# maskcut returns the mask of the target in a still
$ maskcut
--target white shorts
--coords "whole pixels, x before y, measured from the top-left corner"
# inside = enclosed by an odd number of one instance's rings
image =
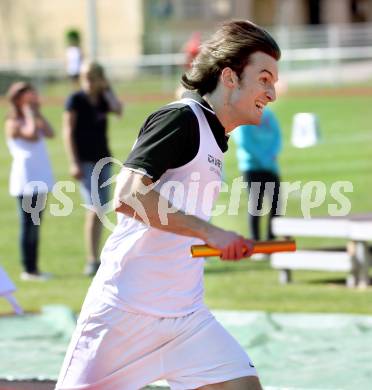
[[[187,316],[175,318],[158,318],[141,314],[125,312],[101,302],[96,302],[84,308],[69,346],[56,386],[58,390],[86,389],[97,390],[137,390],[155,381],[163,379],[167,380],[171,388],[176,390],[195,389],[201,386],[248,376],[257,376],[257,372],[247,354],[232,336],[223,328],[205,307]]]

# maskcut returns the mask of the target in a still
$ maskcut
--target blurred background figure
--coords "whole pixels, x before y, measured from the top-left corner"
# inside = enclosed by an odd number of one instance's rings
[[[66,71],[68,76],[74,83],[78,84],[79,78],[80,68],[82,64],[83,56],[81,48],[81,39],[79,31],[75,29],[69,29],[66,33],[66,45],[67,43],[66,52]]]
[[[201,39],[201,33],[197,31],[193,32],[190,38],[186,43],[183,49],[184,52],[186,57],[185,58],[185,70],[189,70],[191,67],[192,62],[199,52],[200,51]]]
[[[263,205],[265,194],[269,205],[267,236],[266,239],[270,240],[274,238],[271,227],[271,219],[279,209],[279,196],[280,182],[278,158],[282,146],[281,131],[278,121],[273,112],[265,106],[260,125],[247,125],[236,128],[232,134],[237,146],[237,157],[239,170],[243,173],[245,180],[248,184],[249,194],[249,202],[248,219],[251,238],[255,240],[260,240],[260,218],[263,213]]]
[[[191,67],[192,62],[198,54],[200,50],[201,40],[201,33],[197,31],[193,32],[188,41],[184,45],[182,50],[185,55],[185,61],[183,67],[183,72],[188,71]],[[175,96],[177,100],[181,99],[183,94],[187,90],[180,84],[175,91]]]
[[[54,136],[54,132],[50,124],[41,113],[40,102],[37,92],[31,84],[23,82],[16,82],[10,86],[8,93],[11,109],[5,121],[5,133],[9,150],[13,159],[10,176],[10,194],[17,198],[20,222],[20,247],[23,270],[21,280],[47,280],[51,275],[41,273],[38,267],[38,251],[41,211],[36,211],[44,208],[48,191],[52,190],[54,182],[51,166],[48,156],[44,138],[50,138]]]
[[[112,156],[109,149],[107,132],[108,128],[108,113],[112,112],[120,116],[122,112],[122,105],[115,94],[106,78],[103,67],[95,62],[85,62],[80,69],[80,83],[81,89],[69,96],[65,104],[64,123],[64,136],[66,149],[70,162],[70,174],[80,182],[83,200],[85,204],[92,207],[86,211],[85,228],[86,262],[84,273],[89,276],[94,276],[99,266],[99,246],[102,229],[102,225],[97,215],[97,207],[104,205],[109,201],[109,187],[103,184],[110,178],[111,174],[110,164],[105,164],[99,172],[94,171],[97,162],[101,159]],[[92,199],[92,182],[97,184],[99,199]]]

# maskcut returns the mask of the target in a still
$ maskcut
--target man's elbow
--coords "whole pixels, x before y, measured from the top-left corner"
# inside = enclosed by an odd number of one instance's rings
[[[126,199],[121,198],[117,197],[114,197],[114,208],[115,212],[117,212],[130,216],[134,215],[133,214],[133,210],[128,204],[126,200]]]
[[[114,211],[117,212],[125,213],[124,210],[126,205],[119,199],[115,197],[114,198]]]

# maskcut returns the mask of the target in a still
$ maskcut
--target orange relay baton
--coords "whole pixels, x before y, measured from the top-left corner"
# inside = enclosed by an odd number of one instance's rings
[[[284,240],[282,241],[255,241],[253,244],[253,254],[259,253],[268,254],[279,252],[291,252],[296,251],[296,242],[293,240]],[[202,257],[221,256],[221,250],[211,247],[207,245],[191,245],[191,257]]]

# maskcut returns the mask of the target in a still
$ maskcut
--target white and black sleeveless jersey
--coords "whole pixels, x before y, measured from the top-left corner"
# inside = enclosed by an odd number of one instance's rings
[[[143,171],[154,181],[158,180],[163,173],[168,169],[172,169],[180,167],[186,164],[196,156],[199,148],[199,128],[198,121],[190,106],[176,101],[175,103],[164,106],[149,116],[143,125],[139,133],[135,146],[124,163],[126,167],[134,169],[139,169]],[[213,133],[216,141],[223,153],[227,152],[228,146],[227,142],[228,138],[225,134],[225,130],[211,109],[207,102],[200,97],[197,93],[190,92],[186,92],[184,97],[189,98],[199,102],[204,114]]]
[[[179,235],[152,227],[122,213],[118,213],[118,222],[114,230],[106,242],[101,255],[101,266],[91,287],[91,292],[107,303],[123,310],[163,317],[176,317],[186,315],[204,306],[203,259],[190,259],[190,246],[202,242],[197,238]],[[155,190],[175,208],[206,221],[210,219],[214,205],[221,188],[223,164],[223,151],[228,147],[223,128],[211,108],[204,102],[186,98],[179,102],[165,107],[154,114],[147,120],[136,144],[125,165],[129,169],[142,169],[153,178]],[[165,217],[163,209],[158,205],[158,212]],[[162,126],[161,121],[168,132],[168,137]],[[191,142],[192,152],[188,150]]]

